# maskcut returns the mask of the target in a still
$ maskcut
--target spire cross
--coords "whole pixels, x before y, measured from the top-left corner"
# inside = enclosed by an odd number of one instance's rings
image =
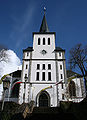
[[[46,10],[45,6],[44,9],[44,15],[46,11]]]

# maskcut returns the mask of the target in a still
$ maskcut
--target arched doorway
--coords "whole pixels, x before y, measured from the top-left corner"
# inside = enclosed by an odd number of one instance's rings
[[[50,106],[50,98],[49,94],[45,91],[41,92],[41,93],[39,97],[39,107],[46,107]]]

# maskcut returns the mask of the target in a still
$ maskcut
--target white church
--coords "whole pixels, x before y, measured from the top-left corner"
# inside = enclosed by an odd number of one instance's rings
[[[35,106],[40,107],[42,106],[55,107],[59,106],[61,100],[62,101],[68,101],[79,102],[83,100],[85,96],[85,90],[83,78],[82,76],[74,72],[70,71],[71,70],[66,71],[65,56],[65,50],[59,47],[56,47],[55,45],[56,37],[56,33],[54,32],[50,32],[48,27],[45,15],[45,12],[44,14],[40,28],[39,32],[33,32],[33,47],[28,47],[28,48],[23,50],[23,58],[22,71],[11,73],[12,76],[13,74],[12,81],[13,82],[12,85],[16,80],[16,82],[21,79],[21,81],[19,88],[19,89],[17,88],[19,87],[13,88],[17,90],[16,92],[17,96],[16,97],[15,94],[14,89],[13,92],[11,88],[10,92],[10,96],[9,100],[14,97],[15,98],[17,97],[17,101],[19,104],[26,103],[30,103],[28,102],[33,101],[35,102]],[[20,77],[19,73],[21,73],[21,78]],[[17,93],[18,90],[18,94]]]
[[[60,101],[75,100],[76,102],[80,101],[79,102],[84,98],[84,85],[83,78],[79,76],[74,78],[69,82],[70,86],[68,88],[68,81],[66,73],[65,54],[65,50],[59,47],[56,47],[55,44],[56,36],[55,32],[50,32],[48,27],[45,15],[45,12],[43,18],[39,32],[33,32],[33,47],[28,47],[28,48],[23,50],[23,61],[21,78],[22,82],[20,85],[19,94],[19,104],[22,104],[23,102],[28,103],[32,100],[35,101],[35,105],[38,106],[44,106],[55,107],[59,105]],[[67,86],[70,93],[69,92],[67,93]],[[73,99],[69,99],[70,96]],[[67,94],[71,94],[67,96]]]

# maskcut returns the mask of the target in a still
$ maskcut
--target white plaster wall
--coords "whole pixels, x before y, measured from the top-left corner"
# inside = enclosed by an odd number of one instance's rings
[[[19,104],[22,104],[23,102],[23,98],[24,88],[24,84],[22,83],[20,84],[19,97]]]
[[[42,72],[45,72],[45,78],[46,78],[45,82],[52,82],[56,82],[56,74],[55,61],[32,61],[31,74],[31,82],[43,82],[45,81],[42,81]],[[36,81],[36,72],[39,72],[40,74],[40,80],[38,81]],[[52,80],[50,81],[48,81],[48,72],[51,72],[51,76]],[[40,64],[40,70],[37,70],[37,64]],[[42,64],[45,64],[45,68],[47,69],[43,70],[42,68]],[[48,64],[51,64],[51,70],[48,70]]]
[[[59,81],[63,80],[64,81],[64,70],[63,61],[58,61],[57,64],[58,69],[58,73],[57,73],[56,73],[56,69],[55,54],[54,49],[55,51],[55,35],[53,34],[34,34],[33,39],[33,47],[34,51],[32,51],[32,55],[31,70],[30,82],[32,86],[31,88],[29,85],[26,85],[26,87],[25,102],[29,102],[32,98],[35,102],[36,101],[36,97],[41,90],[47,87],[52,85],[53,86],[54,86],[53,88],[45,90],[49,93],[51,99],[50,102],[50,106],[57,106],[57,86],[55,86],[54,85],[56,82],[57,81],[56,78],[57,75],[56,74],[58,74],[59,79]],[[24,81],[25,74],[27,74],[29,78],[29,61],[23,61],[22,78],[23,83]],[[58,85],[59,98],[61,101],[62,97],[62,93],[64,93],[64,90],[61,89],[61,85]],[[63,51],[62,53],[61,51],[61,55],[60,57],[58,52],[57,54],[57,59],[64,59]],[[28,57],[27,55],[27,52],[24,52],[24,56],[23,59],[30,59],[30,52]],[[40,74],[40,80],[38,81],[36,81],[36,72],[39,72]],[[20,97],[21,96],[20,98],[24,97],[23,96],[23,84],[21,87]],[[42,81],[42,72],[45,72],[45,79],[46,77],[45,81]],[[51,72],[51,81],[48,81],[48,72]],[[45,55],[41,54],[42,49],[43,50],[45,50],[48,52]],[[51,70],[48,70],[48,64],[51,64]],[[40,68],[38,71],[37,68],[37,64],[40,64]],[[42,69],[42,64],[45,64],[45,70]],[[38,39],[39,37],[41,41],[39,42],[42,44],[38,45]],[[48,38],[50,38],[50,43],[52,44],[48,45]],[[43,38],[45,38],[45,45],[43,45]],[[63,75],[63,79],[60,78],[60,74],[62,74]],[[60,70],[60,65],[62,65],[62,70]],[[28,69],[26,69],[26,64],[28,65]],[[20,99],[20,103],[21,103],[24,101]],[[40,59],[42,59],[42,60],[39,60]],[[36,59],[37,59],[38,59],[37,61]],[[45,60],[43,60],[43,59],[45,59]],[[46,59],[48,59],[47,61]],[[52,60],[53,59],[55,60]]]
[[[25,80],[24,78],[25,76],[26,73],[28,78],[29,74],[29,62],[31,61],[23,61],[22,73],[22,77],[21,78],[23,83]],[[26,65],[28,65],[28,66],[26,70]]]
[[[29,88],[29,86],[30,88],[29,83],[26,83],[25,96],[25,103],[28,103],[29,101],[29,95],[30,93]]]
[[[66,87],[64,83],[63,84],[63,88],[62,90],[62,85],[60,83],[58,86],[59,100],[60,101],[66,101],[65,90],[66,92]],[[62,94],[64,94],[64,99],[62,99]]]
[[[54,59],[55,58],[55,54],[53,52],[55,48],[55,35],[53,34],[34,34],[33,39],[33,48],[34,50],[32,55],[32,59],[42,59],[40,58],[45,59]],[[48,52],[44,55],[42,55],[41,52],[42,50],[46,50]],[[42,39],[41,40],[41,44],[39,46],[38,43],[38,38]],[[44,45],[42,44],[43,38],[45,38],[46,44]],[[50,42],[51,41],[50,43],[52,44],[48,45],[48,38],[50,38]]]
[[[53,84],[34,84],[32,85],[33,89],[33,94],[32,92],[33,96],[33,99],[36,103],[36,96],[37,98],[38,99],[39,95],[40,91],[45,88],[51,86],[53,86]],[[52,87],[54,88],[46,89],[46,90],[50,96],[50,105],[53,106],[57,106],[57,95],[56,86]],[[38,105],[38,100],[37,100],[37,107]],[[31,97],[32,99],[32,96]],[[38,97],[37,96],[38,95]]]
[[[58,61],[57,63],[58,71],[59,81],[63,80],[62,81],[64,82],[64,70],[63,61]],[[62,69],[60,69],[60,65],[62,65]],[[62,80],[61,78],[61,73],[63,77]]]

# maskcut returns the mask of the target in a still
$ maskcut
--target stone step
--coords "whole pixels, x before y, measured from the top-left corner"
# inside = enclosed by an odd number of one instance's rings
[[[61,113],[55,114],[49,113],[51,114],[45,114],[42,113],[38,114],[32,114],[32,116],[30,116],[25,120],[43,120],[41,119],[46,120],[77,120],[75,116],[71,113]]]
[[[33,112],[34,113],[45,113],[43,114],[47,113],[51,113],[54,114],[55,113],[59,113],[61,111],[60,108],[56,107],[34,107]]]

